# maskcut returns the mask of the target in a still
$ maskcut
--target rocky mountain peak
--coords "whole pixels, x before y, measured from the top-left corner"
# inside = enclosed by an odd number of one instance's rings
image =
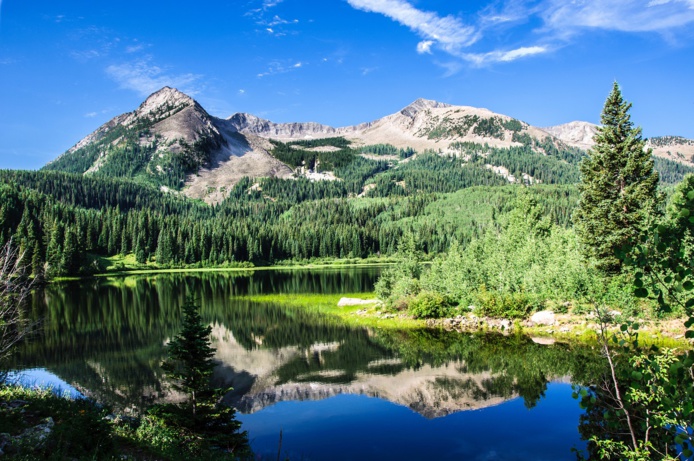
[[[172,112],[176,112],[186,107],[197,105],[196,101],[187,95],[177,89],[166,86],[151,95],[139,106],[135,113],[139,117],[148,116],[151,114],[156,117],[165,113]]]
[[[452,107],[452,105],[432,100],[425,99],[423,98],[419,98],[404,108],[400,112],[404,115],[409,117],[413,117],[421,111],[434,108],[443,108]]]

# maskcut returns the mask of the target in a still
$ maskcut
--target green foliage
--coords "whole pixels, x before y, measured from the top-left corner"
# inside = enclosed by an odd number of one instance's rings
[[[0,391],[0,431],[16,437],[37,424],[46,422],[46,418],[51,418],[54,425],[46,440],[42,443],[28,438],[5,449],[8,454],[21,459],[68,459],[101,460],[112,459],[115,447],[115,441],[108,421],[104,419],[108,412],[103,407],[88,399],[71,399],[55,395],[49,390],[33,390],[21,387],[2,385]],[[15,406],[7,405],[14,400]]]
[[[469,187],[481,185],[503,185],[509,182],[481,165],[468,163],[456,157],[446,157],[433,153],[418,154],[415,159],[408,162],[375,177],[376,188],[369,192],[370,197],[386,197],[396,195],[412,195],[417,193],[450,192]]]
[[[192,454],[214,450],[219,450],[231,456],[247,455],[249,451],[246,432],[240,432],[240,424],[235,418],[235,410],[222,404],[220,392],[211,386],[211,378],[215,365],[212,359],[214,351],[210,343],[211,326],[204,326],[199,309],[189,297],[183,306],[183,319],[181,332],[167,344],[168,359],[161,366],[174,388],[186,394],[189,400],[179,405],[172,404],[158,405],[149,409],[145,428],[141,431],[145,434],[157,432],[157,428],[161,426],[163,437],[160,444],[163,449],[171,443],[171,434],[176,433],[175,439],[179,449],[184,449]]]
[[[346,148],[350,146],[351,142],[343,137],[333,137],[331,138],[325,138],[306,140],[293,141],[286,143],[289,145],[295,145],[309,148],[329,146],[338,148],[342,149]]]
[[[581,254],[577,239],[572,230],[561,228],[549,220],[533,194],[520,192],[516,197],[515,206],[499,224],[499,228],[488,226],[480,238],[473,239],[464,247],[454,240],[446,252],[434,258],[428,270],[422,270],[420,276],[405,268],[409,266],[406,259],[383,273],[376,285],[377,295],[391,306],[407,305],[420,293],[435,293],[457,305],[476,305],[484,315],[509,318],[523,318],[550,299],[554,302],[602,300],[632,301],[634,297],[621,297],[615,294],[624,291],[624,285],[608,285],[596,270],[589,267]]]
[[[535,181],[547,184],[572,184],[578,182],[579,176],[577,167],[563,159],[547,155],[537,154],[528,146],[512,147],[506,149],[493,149],[486,158],[486,162],[492,165],[506,167],[509,171],[518,181],[522,181],[523,174],[527,174]]]
[[[161,365],[168,379],[172,381],[173,387],[189,396],[193,419],[195,419],[199,400],[203,401],[210,398],[210,380],[215,365],[212,360],[215,350],[211,347],[209,337],[212,327],[203,325],[198,306],[189,297],[182,307],[183,315],[182,331],[167,344],[168,359]]]
[[[417,248],[415,236],[409,232],[404,238],[398,249],[398,253],[395,256],[396,260],[396,264],[386,269],[375,285],[374,289],[378,297],[386,302],[387,305],[401,309],[406,307],[412,297],[417,295],[420,290],[419,281],[422,271],[422,254]]]
[[[654,164],[654,169],[659,173],[659,181],[661,185],[675,185],[682,181],[686,175],[694,173],[694,168],[672,160],[654,156],[653,158]]]
[[[618,333],[609,338],[603,323],[601,345],[609,362],[612,376],[603,387],[594,387],[592,399],[582,401],[588,411],[582,423],[584,434],[592,440],[590,449],[603,459],[691,459],[694,440],[692,433],[694,390],[694,354],[691,350],[684,353],[654,347],[649,350],[639,349],[637,324],[624,323]],[[693,224],[688,217],[694,210],[694,179],[688,175],[677,188],[671,199],[666,216],[652,226],[639,239],[628,242],[617,253],[623,263],[634,270],[633,295],[638,298],[651,298],[655,300],[660,311],[665,312],[677,309],[687,316],[685,337],[694,337],[694,300],[692,296],[691,231]]]
[[[362,153],[378,155],[382,155],[397,156],[401,159],[405,159],[413,156],[416,152],[413,148],[409,147],[399,149],[394,146],[390,144],[377,144],[375,145],[370,145],[364,146],[359,149]]]
[[[527,318],[534,308],[531,298],[525,293],[521,291],[512,293],[502,292],[488,291],[483,284],[477,292],[477,312],[485,316],[496,318],[519,319],[523,319]]]
[[[448,316],[452,313],[453,302],[442,294],[428,291],[422,291],[408,304],[408,313],[415,318],[440,318]]]
[[[602,112],[601,125],[595,138],[596,143],[590,154],[581,164],[582,179],[580,184],[581,200],[574,216],[575,228],[588,256],[595,259],[599,268],[609,275],[621,272],[622,262],[615,256],[615,251],[629,242],[638,240],[657,211],[658,199],[657,191],[658,175],[654,170],[650,150],[645,150],[640,128],[635,128],[628,113],[631,105],[623,100],[619,86],[615,83]]]

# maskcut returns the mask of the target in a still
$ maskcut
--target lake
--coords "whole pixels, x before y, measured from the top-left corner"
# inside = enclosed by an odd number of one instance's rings
[[[331,317],[287,303],[294,297],[307,294],[363,293],[372,291],[379,267],[333,269],[182,273],[104,278],[52,284],[35,293],[31,301],[32,316],[43,319],[42,331],[17,353],[15,368],[25,371],[24,383],[48,381],[114,406],[118,411],[136,413],[149,404],[179,398],[168,388],[159,365],[165,356],[165,342],[177,333],[181,321],[179,308],[186,296],[191,294],[201,306],[202,318],[212,326],[212,338],[218,364],[214,377],[217,386],[233,387],[224,400],[236,408],[256,454],[263,459],[276,459],[282,430],[281,454],[293,460],[412,459],[517,460],[574,460],[573,448],[585,448],[578,429],[582,409],[572,397],[572,383],[587,383],[601,366],[599,355],[591,348],[568,344],[541,345],[522,335],[464,334],[429,329],[401,330],[350,327]],[[260,302],[252,298],[269,294]]]

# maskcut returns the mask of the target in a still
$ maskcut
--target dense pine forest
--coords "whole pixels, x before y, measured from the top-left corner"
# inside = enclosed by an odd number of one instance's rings
[[[20,248],[33,273],[50,277],[103,272],[116,259],[131,255],[138,264],[161,268],[276,264],[282,261],[300,262],[316,258],[361,258],[394,255],[404,235],[415,235],[418,249],[427,258],[446,251],[453,242],[463,247],[492,229],[503,229],[520,189],[527,189],[546,218],[559,227],[570,227],[570,217],[577,200],[578,163],[584,154],[574,150],[564,152],[549,148],[548,155],[535,154],[526,147],[502,149],[467,143],[455,146],[461,153],[452,157],[428,151],[415,155],[413,150],[381,145],[353,148],[343,137],[286,143],[274,141],[273,155],[290,166],[335,173],[336,181],[312,181],[306,178],[241,180],[221,203],[212,206],[175,192],[164,192],[154,183],[120,172],[102,169],[98,175],[58,171],[59,161],[43,171],[0,171],[0,244],[12,239]],[[664,184],[675,183],[693,169],[660,158],[655,162]],[[509,184],[508,179],[492,171],[491,166],[502,166],[522,184]]]

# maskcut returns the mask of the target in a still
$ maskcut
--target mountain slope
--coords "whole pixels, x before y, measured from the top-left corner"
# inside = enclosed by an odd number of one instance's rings
[[[449,104],[423,99],[418,99],[398,112],[374,121],[351,126],[336,128],[316,123],[275,123],[248,114],[238,113],[227,119],[237,131],[282,141],[289,141],[341,136],[352,141],[355,146],[382,144],[389,144],[397,148],[411,147],[420,152],[427,149],[454,154],[459,151],[450,144],[468,142],[504,148],[515,146],[530,145],[539,152],[545,152],[540,146],[544,142],[549,142],[557,147],[564,147],[561,142],[542,130],[510,117],[484,109],[466,106],[454,106]]]
[[[44,168],[77,173],[88,173],[105,176],[150,177],[164,185],[177,187],[185,173],[208,162],[211,151],[221,148],[225,141],[209,115],[196,101],[175,89],[166,87],[147,98],[135,111],[118,116],[102,126]]]
[[[209,115],[195,100],[173,88],[166,87],[147,98],[135,111],[117,116],[83,139],[65,153],[44,167],[44,169],[111,177],[128,177],[159,185],[178,189],[189,183],[193,189],[188,195],[198,198],[205,196],[206,182],[213,184],[222,183],[221,187],[229,187],[245,176],[278,176],[285,177],[291,174],[291,170],[271,157],[263,146],[268,147],[267,142],[242,135],[231,129],[226,121]]]
[[[653,149],[653,155],[657,157],[679,163],[688,166],[694,166],[694,141],[680,136],[663,136],[646,139],[646,147]],[[597,133],[598,125],[593,124],[586,122],[575,121],[566,124],[549,127],[543,129],[568,145],[588,150],[594,146],[593,138]]]
[[[565,124],[549,127],[541,128],[546,132],[566,143],[567,145],[586,150],[590,149],[594,145],[593,138],[597,132],[599,126],[588,122],[574,121]]]
[[[211,116],[192,98],[173,88],[165,87],[147,98],[136,110],[116,117],[93,132],[44,168],[100,177],[124,177],[165,188],[180,190],[189,197],[205,199],[209,203],[219,203],[242,178],[285,178],[304,177],[310,180],[344,180],[352,182],[342,188],[353,194],[362,194],[375,183],[382,185],[380,195],[396,190],[404,193],[426,176],[433,162],[413,160],[421,165],[404,168],[412,154],[428,151],[461,159],[469,168],[460,172],[470,184],[493,184],[494,179],[474,169],[486,169],[510,181],[563,183],[577,180],[576,164],[591,145],[598,126],[584,122],[575,122],[541,129],[511,117],[480,108],[453,105],[420,98],[400,111],[371,122],[336,128],[318,123],[275,123],[250,114],[238,113],[226,119]],[[651,139],[656,155],[691,166],[694,157],[694,141],[673,137]],[[428,183],[439,179],[429,174]],[[449,167],[437,164],[443,171]]]

